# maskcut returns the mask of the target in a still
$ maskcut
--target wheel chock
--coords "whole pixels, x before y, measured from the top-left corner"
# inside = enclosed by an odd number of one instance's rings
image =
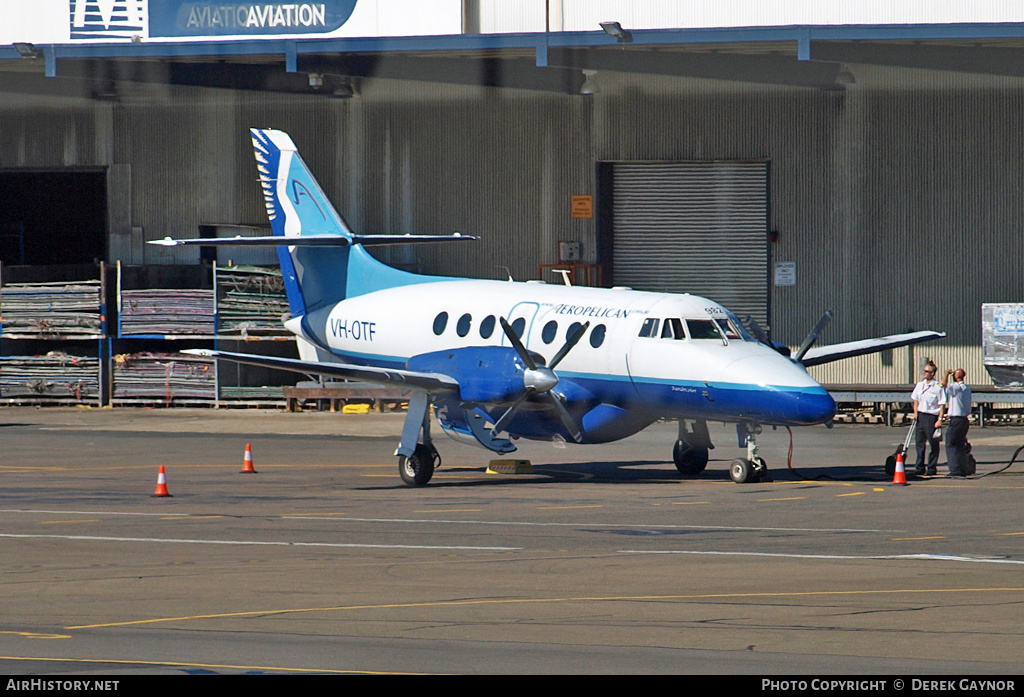
[[[491,460],[486,470],[487,474],[532,474],[533,472],[530,460]]]

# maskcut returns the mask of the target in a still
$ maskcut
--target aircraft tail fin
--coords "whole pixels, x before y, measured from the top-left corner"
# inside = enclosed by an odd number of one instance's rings
[[[274,237],[296,238],[297,245],[277,247],[283,277],[292,315],[297,316],[344,299],[346,292],[346,280],[353,234],[334,208],[305,163],[289,135],[280,131],[254,128],[250,129],[256,162],[266,206]],[[301,237],[338,237],[336,246],[303,246]]]
[[[269,236],[246,237],[154,240],[149,243],[164,246],[273,246],[277,249],[291,314],[295,317],[303,317],[322,310],[326,313],[336,303],[347,298],[387,288],[437,280],[390,267],[376,259],[365,250],[365,246],[399,245],[476,240],[478,237],[456,233],[449,235],[356,235],[337,212],[300,155],[290,136],[282,131],[254,128],[250,131],[263,194],[273,234]]]

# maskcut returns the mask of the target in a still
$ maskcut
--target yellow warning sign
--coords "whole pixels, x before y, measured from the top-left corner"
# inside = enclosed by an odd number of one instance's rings
[[[571,214],[572,218],[590,219],[593,218],[593,196],[589,195],[573,195],[571,198]]]

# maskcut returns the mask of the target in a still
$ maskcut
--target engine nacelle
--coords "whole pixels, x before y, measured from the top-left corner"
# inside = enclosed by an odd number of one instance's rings
[[[514,401],[525,390],[523,375],[526,367],[514,349],[510,347],[487,346],[462,348],[421,354],[410,358],[407,364],[409,370],[441,373],[458,380],[460,387],[460,397],[463,402],[497,404]],[[544,360],[538,355],[532,354],[539,365]]]

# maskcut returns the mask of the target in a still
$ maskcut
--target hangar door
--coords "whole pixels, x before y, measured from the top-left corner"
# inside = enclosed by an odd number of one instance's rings
[[[610,241],[613,283],[639,290],[686,293],[704,296],[719,302],[742,317],[749,314],[767,329],[769,316],[768,257],[768,162],[717,161],[713,162],[609,163],[599,170],[606,199],[611,198],[611,211],[602,212],[602,218],[610,218],[610,233],[601,235],[606,245]]]
[[[106,172],[102,169],[25,170],[0,170],[0,261],[6,265],[44,265],[90,263],[97,259],[105,259],[107,252],[107,197]]]

